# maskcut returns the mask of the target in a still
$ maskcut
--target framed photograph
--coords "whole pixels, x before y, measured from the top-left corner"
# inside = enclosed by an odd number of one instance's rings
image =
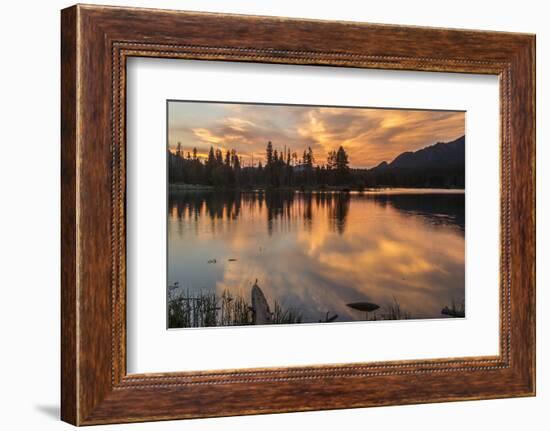
[[[465,112],[400,109],[181,101],[168,100],[168,142],[168,266],[167,317],[169,329],[206,327],[441,318],[465,318],[465,199]],[[422,149],[426,142],[436,143]],[[279,149],[275,142],[285,142]]]
[[[62,10],[62,401],[62,420],[81,425],[527,396],[535,395],[535,35],[80,5]]]

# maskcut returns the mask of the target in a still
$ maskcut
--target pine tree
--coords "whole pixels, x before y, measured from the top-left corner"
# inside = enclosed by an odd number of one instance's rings
[[[206,164],[211,170],[215,165],[215,163],[216,161],[213,147],[211,146],[209,151],[207,160]]]
[[[221,149],[216,149],[215,153],[216,165],[219,166],[223,165],[223,155]]]
[[[340,146],[336,154],[335,160],[336,164],[336,169],[339,171],[344,171],[348,169],[349,162],[347,154],[344,149],[343,146]]]
[[[348,156],[342,145],[341,145],[336,153],[335,161],[336,175],[338,183],[341,184],[345,183],[349,178],[349,161]]]
[[[229,150],[227,150],[225,157],[225,165],[228,167],[232,166],[231,165],[231,154]]]
[[[308,147],[307,154],[307,165],[310,167],[312,167],[315,160],[314,159],[313,152],[311,148],[312,147]]]
[[[268,143],[266,149],[266,165],[271,165],[273,161],[273,149],[271,141],[268,141]]]
[[[294,178],[293,172],[293,168],[291,165],[291,152],[289,147],[287,154],[286,165],[286,184],[288,187],[292,187],[293,183],[293,176]]]
[[[331,170],[336,168],[336,151],[332,150],[330,151],[329,151],[327,159],[327,169]]]

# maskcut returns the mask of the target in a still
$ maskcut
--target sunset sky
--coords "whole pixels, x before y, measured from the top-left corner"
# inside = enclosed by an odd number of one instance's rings
[[[180,141],[185,153],[196,147],[200,156],[206,156],[210,147],[237,150],[243,165],[248,165],[254,156],[254,162],[264,161],[266,143],[271,140],[275,149],[283,150],[285,145],[300,156],[308,146],[312,148],[315,158],[315,164],[325,164],[328,152],[342,145],[348,153],[351,167],[373,167],[384,161],[390,162],[402,152],[417,150],[436,143],[450,141],[465,134],[465,113],[460,111],[393,110],[389,109],[267,105],[169,101],[168,113],[168,142],[171,149],[175,148]]]

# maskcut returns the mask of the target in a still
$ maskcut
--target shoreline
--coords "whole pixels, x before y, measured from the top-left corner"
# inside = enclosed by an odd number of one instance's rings
[[[229,192],[252,193],[286,192],[309,193],[319,193],[336,192],[347,193],[351,192],[366,193],[397,193],[404,194],[408,193],[459,194],[465,194],[465,188],[445,188],[423,187],[366,187],[362,188],[350,186],[329,186],[321,188],[301,188],[291,187],[265,188],[245,188],[223,187],[216,187],[207,185],[191,184],[169,184],[168,189],[169,193],[188,192],[199,191],[206,192]]]

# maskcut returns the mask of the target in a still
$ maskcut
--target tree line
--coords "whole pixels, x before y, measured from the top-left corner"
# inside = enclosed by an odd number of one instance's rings
[[[324,162],[319,164],[310,146],[300,156],[285,147],[282,151],[275,148],[270,140],[266,146],[264,158],[256,162],[242,163],[242,159],[235,149],[224,151],[211,147],[206,158],[199,156],[196,148],[185,154],[179,142],[175,152],[168,151],[168,169],[169,183],[212,186],[217,188],[266,189],[283,188],[306,189],[317,189],[332,188],[361,190],[365,188],[388,187],[407,187],[464,188],[465,182],[464,165],[445,166],[390,169],[369,169],[349,168],[350,158],[343,146],[329,152]]]
[[[316,164],[315,155],[310,147],[304,150],[301,158],[294,152],[286,148],[282,151],[274,148],[270,140],[266,147],[264,161],[260,160],[255,164],[243,166],[240,157],[235,149],[228,150],[224,153],[219,149],[210,148],[205,160],[198,156],[196,147],[185,155],[179,142],[175,152],[168,151],[169,160],[168,173],[170,183],[205,185],[217,187],[242,188],[298,188],[302,187],[313,188],[328,186],[336,186],[349,184],[352,179],[348,155],[342,145],[337,150],[329,152],[326,163],[322,165]]]

